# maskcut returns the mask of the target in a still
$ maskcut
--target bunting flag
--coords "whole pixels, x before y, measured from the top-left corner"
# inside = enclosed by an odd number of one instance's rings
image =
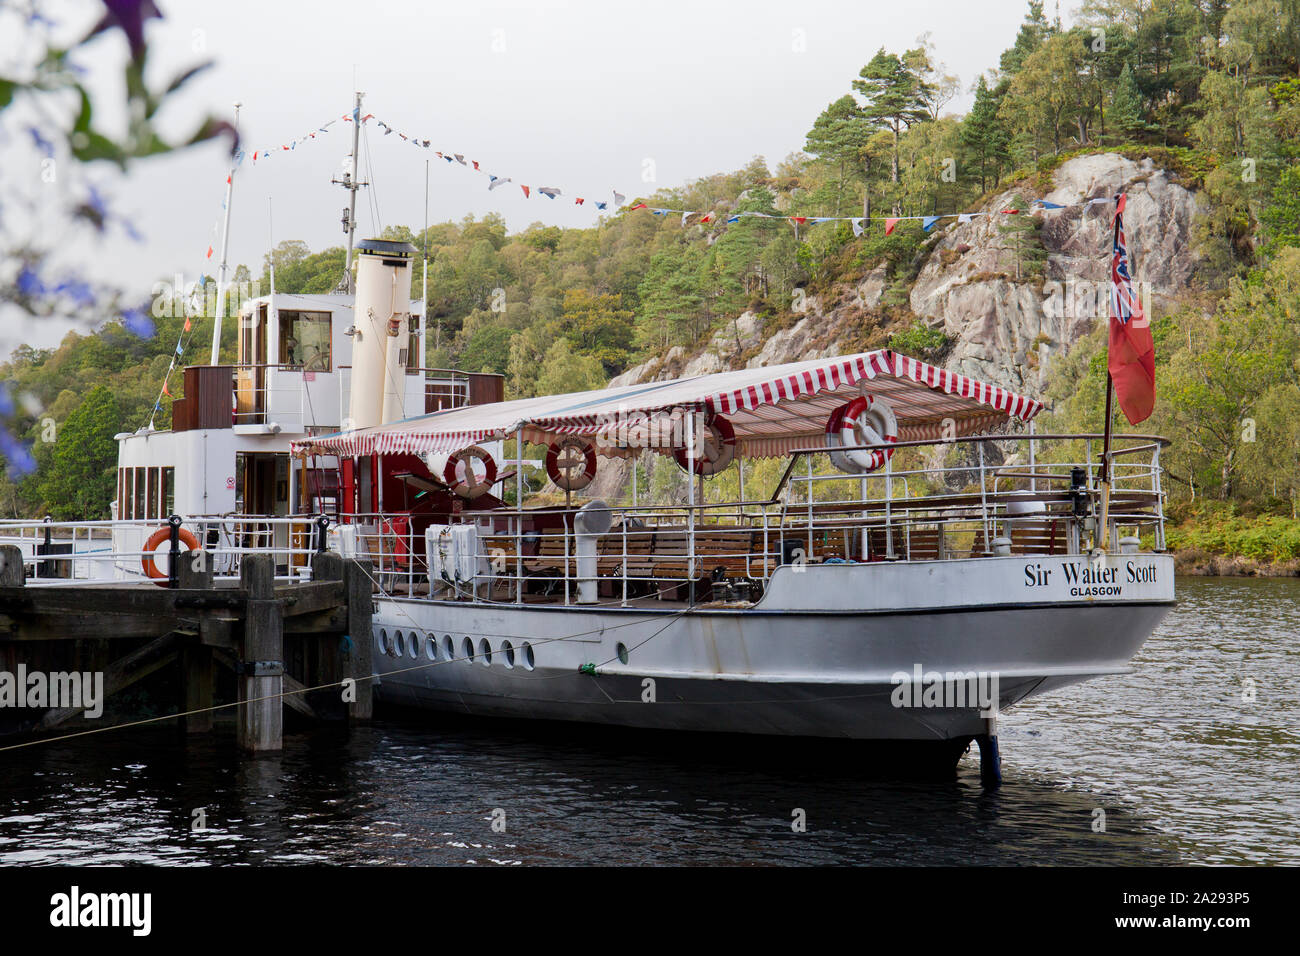
[[[728,225],[737,223],[746,218],[786,221],[794,225],[849,222],[855,237],[863,236],[869,222],[884,222],[884,235],[891,235],[900,222],[917,221],[927,235],[943,220],[956,219],[958,225],[970,224],[978,217],[994,215],[1016,215],[1037,213],[1041,210],[1057,210],[1087,207],[1112,200],[1089,199],[1066,204],[1034,199],[1027,210],[1014,207],[988,211],[906,216],[868,217],[796,216],[749,211],[742,211],[723,216],[711,211],[691,210],[648,206],[646,202],[639,200],[624,209],[629,212],[646,208],[655,216],[665,217],[670,214],[679,216],[683,227],[694,217],[700,217],[696,224],[704,224],[723,220]]]
[[[326,132],[338,120],[334,119],[300,136],[280,144],[278,151],[295,151],[297,145],[315,139],[318,133]],[[255,150],[252,155],[252,160],[255,165],[260,160],[265,161],[277,152],[274,147]],[[353,122],[353,116],[345,115],[340,118],[346,122]],[[373,114],[368,114],[361,122],[371,118]]]
[[[466,153],[441,150],[433,150],[435,156],[449,164],[457,164],[487,177],[490,191],[507,182],[512,182],[513,178],[491,173],[485,169],[479,160],[469,159]],[[409,135],[383,120],[375,119],[373,113],[361,118],[362,124],[373,118],[385,137],[395,132],[402,141],[424,149],[430,149],[431,140]],[[553,200],[564,195],[562,188],[547,186],[535,186],[519,184],[524,198],[529,200],[534,192]],[[622,206],[626,199],[625,195],[611,189],[615,208]],[[608,208],[609,200],[593,200],[592,204],[601,212]],[[583,206],[593,193],[585,191],[582,197],[575,199],[574,205]]]
[[[1120,193],[1115,199],[1111,269],[1111,312],[1108,333],[1108,370],[1115,387],[1117,400],[1130,424],[1136,425],[1148,418],[1153,411],[1155,399],[1154,348],[1149,319],[1143,313],[1140,300],[1132,286],[1131,261],[1122,222],[1122,215],[1126,205],[1126,194]]]

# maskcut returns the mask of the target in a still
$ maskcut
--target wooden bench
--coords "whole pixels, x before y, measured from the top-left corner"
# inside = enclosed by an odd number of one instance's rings
[[[1011,526],[1010,532],[1011,550],[1012,555],[1051,555],[1064,554],[1068,548],[1067,518],[1036,519],[1032,520],[1017,518]]]

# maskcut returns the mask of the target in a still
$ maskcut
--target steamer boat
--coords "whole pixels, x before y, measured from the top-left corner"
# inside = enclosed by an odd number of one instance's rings
[[[1121,673],[1174,603],[1173,561],[1165,551],[1159,436],[1036,435],[1037,400],[885,350],[568,394],[504,401],[501,376],[422,368],[425,304],[408,297],[415,249],[406,243],[367,239],[356,246],[356,276],[341,296],[274,295],[249,300],[241,311],[237,364],[187,366],[171,428],[119,434],[118,493],[111,522],[6,524],[0,535],[23,545],[34,584],[86,578],[166,578],[153,552],[168,543],[167,516],[179,516],[187,546],[210,552],[219,577],[237,577],[243,554],[272,551],[281,579],[306,580],[313,553],[328,548],[369,563],[374,583],[374,672],[380,700],[473,715],[691,731],[938,743],[955,755],[977,738],[996,769],[996,714],[1030,697],[1092,678]],[[645,487],[658,458],[670,458],[681,477],[675,492]],[[524,469],[544,465],[552,495],[530,497]],[[607,468],[631,481],[605,480],[606,498],[585,497]]]

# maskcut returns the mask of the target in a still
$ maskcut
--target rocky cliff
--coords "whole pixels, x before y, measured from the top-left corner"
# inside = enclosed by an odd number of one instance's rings
[[[802,312],[765,319],[748,311],[727,324],[695,355],[677,347],[616,377],[612,386],[831,356],[886,344],[889,334],[918,320],[945,333],[949,342],[938,361],[947,368],[1041,398],[1054,354],[1065,351],[1108,314],[1112,203],[1043,211],[1039,240],[1046,258],[1032,275],[999,215],[976,216],[969,222],[950,226],[927,243],[924,261],[906,293],[907,307],[883,309],[882,298],[891,281],[884,266],[875,267],[854,284],[844,283],[822,298],[809,297]],[[1058,167],[1045,194],[1021,182],[994,195],[981,210],[995,213],[1038,198],[1065,206],[1127,192],[1125,225],[1139,287],[1156,314],[1193,295],[1192,279],[1201,263],[1192,240],[1194,225],[1202,211],[1195,194],[1150,160],[1136,161],[1108,152],[1069,159]],[[625,468],[607,468],[597,480],[596,492],[613,493],[623,485]]]

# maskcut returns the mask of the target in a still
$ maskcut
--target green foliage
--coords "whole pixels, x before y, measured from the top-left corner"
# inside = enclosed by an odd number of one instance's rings
[[[43,467],[32,480],[33,487],[25,489],[28,499],[42,502],[47,512],[57,520],[83,520],[109,517],[109,504],[115,497],[117,446],[114,436],[121,428],[121,410],[112,390],[103,385],[96,385],[55,431],[56,439],[52,445],[38,442],[36,455]]]
[[[926,357],[941,350],[949,344],[949,338],[940,328],[933,328],[918,320],[906,329],[893,335],[889,340],[889,348],[910,357]]]

